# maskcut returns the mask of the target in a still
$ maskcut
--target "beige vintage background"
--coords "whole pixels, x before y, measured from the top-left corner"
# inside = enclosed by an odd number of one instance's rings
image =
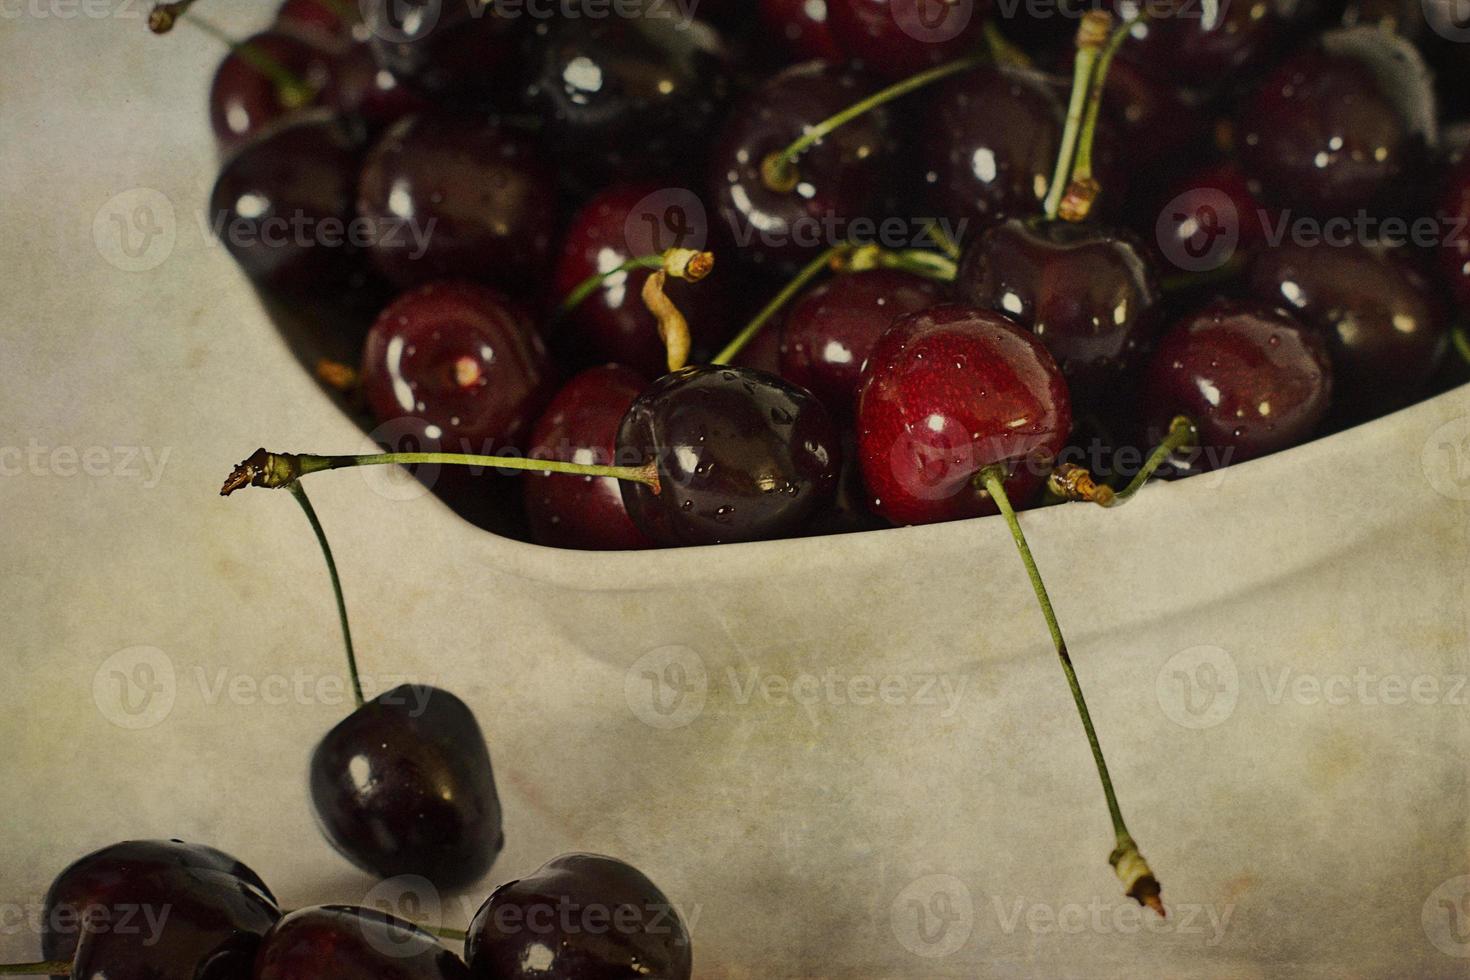
[[[493,885],[572,848],[614,853],[642,866],[686,912],[700,977],[1470,977],[1470,647],[1466,631],[1470,394],[1459,392],[1346,435],[1211,478],[1151,490],[1120,512],[1074,506],[1025,518],[1071,639],[1133,828],[1162,878],[1174,918],[1152,926],[1115,892],[1105,812],[1061,675],[1003,527],[994,520],[857,537],[636,556],[585,557],[496,541],[462,524],[430,499],[393,500],[402,485],[343,472],[316,478],[313,497],[335,541],[371,688],[408,676],[452,688],[476,708],[490,743],[506,812],[508,847],[487,880],[464,896],[408,894],[351,870],[316,833],[303,775],[313,741],[343,715],[339,646],[326,578],[299,514],[283,494],[215,495],[228,466],[256,447],[344,452],[362,439],[298,370],[225,253],[211,244],[201,214],[215,166],[204,103],[217,49],[198,33],[148,37],[142,0],[0,0],[0,594],[5,622],[0,712],[0,958],[20,961],[39,953],[32,918],[52,875],[75,856],[120,838],[173,835],[218,845],[258,868],[285,903],[368,902],[462,926]],[[265,4],[215,4],[218,19],[240,32],[267,19]],[[683,668],[687,691],[656,688]]]

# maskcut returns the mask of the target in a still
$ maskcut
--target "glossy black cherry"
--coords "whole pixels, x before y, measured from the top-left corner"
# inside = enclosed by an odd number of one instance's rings
[[[1053,221],[1010,219],[973,239],[962,254],[954,292],[959,301],[1000,312],[1035,334],[1055,357],[1075,401],[1092,402],[1125,381],[1160,330],[1163,296],[1145,248],[1128,232],[1097,225]]]
[[[368,250],[375,267],[387,278],[405,287],[448,277],[490,282],[516,293],[536,285],[549,267],[554,229],[555,183],[534,145],[526,137],[471,115],[438,113],[402,119],[383,134],[364,162],[359,185],[358,212],[377,231]]]
[[[409,88],[440,104],[511,106],[515,103],[523,65],[523,43],[531,17],[527,16],[502,16],[500,4],[471,0],[374,0],[360,3],[370,46],[379,65]]]
[[[1413,200],[1425,180],[1430,151],[1437,143],[1436,103],[1429,72],[1412,44],[1374,27],[1330,31],[1276,67],[1242,104],[1235,117],[1237,147],[1244,170],[1263,199],[1270,203],[1324,215],[1351,215],[1360,209],[1391,210]]]
[[[777,377],[734,366],[688,367],[659,379],[635,401],[619,427],[618,444],[629,465],[655,460],[662,488],[658,495],[641,483],[622,483],[623,499],[635,524],[651,539],[662,546],[715,544],[790,536],[832,498],[840,466],[840,439],[825,407],[809,392]]]
[[[297,910],[282,917],[264,938],[255,959],[252,980],[458,980],[467,980],[468,972],[463,962],[424,930],[411,923],[375,909],[330,904]]]
[[[780,376],[813,392],[837,419],[849,419],[855,414],[857,393],[863,365],[878,339],[897,318],[930,307],[939,301],[942,290],[935,282],[898,270],[878,269],[843,275],[820,283],[801,297],[787,313],[781,333]]]
[[[283,0],[276,13],[276,25],[278,29],[299,33],[318,44],[340,44],[352,40],[354,29],[362,23],[358,4],[350,2],[333,2],[329,0]]]
[[[832,38],[847,55],[888,78],[898,80],[935,66],[973,53],[983,45],[983,23],[990,4],[984,0],[826,0]]]
[[[1144,373],[1140,391],[1148,444],[1157,444],[1175,416],[1185,415],[1195,422],[1199,436],[1199,447],[1176,466],[1180,472],[1215,469],[1272,453],[1309,440],[1331,406],[1334,376],[1326,343],[1317,329],[1305,326],[1284,309],[1252,301],[1213,301],[1178,321],[1164,334]]]
[[[332,75],[322,95],[323,102],[342,114],[358,117],[375,131],[406,116],[425,111],[431,106],[426,99],[403,85],[395,75],[379,67],[369,47],[359,43],[352,43],[345,46],[335,60]]]
[[[762,177],[762,163],[768,155],[780,152],[814,126],[879,90],[880,82],[846,67],[810,62],[788,68],[769,79],[734,108],[725,123],[711,156],[708,199],[736,257],[788,273],[851,235],[854,219],[875,221],[885,216],[882,200],[892,189],[889,178],[895,147],[891,106],[878,107],[841,127],[803,153],[796,164],[801,182],[793,190],[771,189]]]
[[[309,781],[314,810],[329,841],[350,861],[382,878],[404,875],[420,875],[442,889],[470,884],[486,873],[503,847],[502,816],[486,742],[472,711],[448,691],[420,685],[402,685],[366,702],[324,736],[312,754]]]
[[[1336,386],[1334,402],[1356,416],[1401,407],[1424,393],[1448,346],[1448,324],[1439,297],[1429,280],[1405,257],[1387,249],[1359,243],[1313,246],[1284,242],[1277,247],[1262,249],[1253,261],[1247,282],[1248,290],[1256,299],[1288,308],[1306,325],[1317,328],[1327,341],[1332,356]]]
[[[220,148],[225,152],[236,148],[273,123],[296,110],[319,102],[321,93],[331,82],[334,65],[331,52],[297,35],[274,31],[256,34],[243,42],[282,68],[304,87],[301,91],[286,88],[241,53],[233,51],[222,60],[212,81],[209,99],[211,124]]]
[[[532,874],[498,887],[477,913],[468,931],[464,952],[471,977],[478,980],[624,980],[637,977],[688,980],[692,971],[691,940],[676,906],[641,871],[618,859],[578,852],[553,859]]]
[[[1134,27],[1131,38],[1119,54],[1139,69],[1170,84],[1196,90],[1217,91],[1265,63],[1294,40],[1320,6],[1315,0],[1255,0],[1251,2],[1197,3],[1186,0],[1141,3],[1136,0],[1120,0],[1114,4],[1120,19],[1132,19],[1143,8],[1151,15]]]
[[[406,293],[386,308],[370,330],[364,349],[361,374],[366,403],[379,423],[395,423],[400,435],[412,430],[423,450],[478,453],[522,445],[532,423],[555,390],[552,369],[543,344],[522,308],[489,288],[462,282],[441,282]]]
[[[617,452],[617,431],[632,402],[648,387],[643,375],[615,364],[586,369],[563,385],[533,429],[528,448],[529,456],[596,465],[622,465]],[[635,550],[652,545],[629,517],[616,479],[527,472],[523,484],[525,505],[533,536],[540,545],[587,550]]]
[[[563,165],[603,184],[611,175],[632,178],[687,171],[730,95],[731,56],[719,32],[704,21],[678,16],[671,7],[651,5],[644,11],[621,17],[579,17],[540,23],[528,89],[529,104],[544,122],[544,143]]]

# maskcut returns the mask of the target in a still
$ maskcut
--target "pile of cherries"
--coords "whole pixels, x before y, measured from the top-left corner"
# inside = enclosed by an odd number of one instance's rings
[[[579,474],[440,474],[436,489],[479,524],[549,545],[596,550],[703,544],[956,519],[995,511],[975,474],[999,462],[1018,507],[1040,503],[1053,464],[1074,455],[1118,478],[1184,414],[1194,425],[1194,444],[1165,470],[1176,476],[1261,456],[1408,404],[1461,379],[1447,361],[1454,304],[1470,302],[1470,162],[1457,162],[1458,81],[1470,76],[1470,48],[1441,41],[1432,5],[1378,0],[1204,5],[1099,0],[1128,27],[1097,73],[1100,116],[1079,144],[1067,123],[1080,8],[942,0],[762,0],[759,16],[725,0],[680,4],[504,5],[467,0],[350,4],[337,0],[286,0],[270,29],[238,43],[216,73],[209,109],[225,160],[210,204],[222,239],[248,276],[322,334],[309,348],[355,351],[349,401],[398,448],[659,468],[659,487]],[[668,281],[667,295],[689,322],[692,366],[670,373],[657,321],[640,296],[653,267],[635,261],[677,246],[713,251],[719,267],[705,282]],[[827,253],[833,277],[800,276],[795,296],[762,330],[711,357],[784,282]],[[915,232],[881,258],[926,253],[940,262],[852,261],[855,229],[896,221]],[[343,240],[260,234],[274,221],[359,230]],[[1192,264],[1224,234],[1237,241],[1232,259],[1207,273]],[[1328,230],[1352,220],[1351,241],[1302,241],[1302,219]],[[1090,194],[1080,214],[1055,207],[1067,176]],[[866,109],[781,157],[830,117],[861,103]],[[1391,233],[1429,218],[1433,239]],[[871,97],[906,78],[915,84],[899,98]],[[955,230],[957,242],[921,234],[932,223]]]

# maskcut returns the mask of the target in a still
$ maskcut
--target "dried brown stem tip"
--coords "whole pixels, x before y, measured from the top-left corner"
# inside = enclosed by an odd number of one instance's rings
[[[274,454],[260,448],[235,468],[223,484],[220,496],[228,496],[234,492],[248,486],[276,489],[286,486],[301,475],[300,459],[292,454]]]
[[[657,320],[658,330],[667,350],[667,364],[670,372],[678,371],[687,363],[691,344],[689,328],[686,318],[664,292],[668,274],[665,270],[661,269],[652,273],[645,282],[641,294],[644,304]]]
[[[1112,15],[1106,10],[1091,10],[1084,15],[1079,25],[1075,43],[1079,49],[1086,48],[1101,49],[1111,35]]]
[[[698,282],[708,276],[713,270],[715,257],[712,252],[681,248],[671,248],[663,253],[663,263],[662,270],[670,276],[692,282]]]
[[[800,182],[800,176],[796,166],[785,158],[778,152],[772,152],[763,159],[761,165],[761,173],[762,181],[766,188],[776,193],[791,193]]]
[[[1111,506],[1117,497],[1111,487],[1097,482],[1086,468],[1073,464],[1063,464],[1052,472],[1048,479],[1048,488],[1053,494],[1066,500],[1091,502],[1106,507]]]
[[[1058,216],[1067,222],[1078,223],[1085,221],[1102,189],[1097,181],[1090,177],[1074,179],[1070,182],[1058,207]]]
[[[153,33],[161,35],[170,32],[175,25],[179,17],[183,15],[195,0],[177,0],[177,2],[163,3],[156,4],[150,12],[148,19],[148,27]]]
[[[327,359],[320,359],[315,366],[316,377],[322,382],[335,390],[342,392],[349,392],[359,388],[360,378],[357,370],[347,364]]]
[[[1161,886],[1131,838],[1126,837],[1120,840],[1119,845],[1110,855],[1109,860],[1124,887],[1127,896],[1156,912],[1161,917],[1167,917],[1167,912],[1161,900]]]

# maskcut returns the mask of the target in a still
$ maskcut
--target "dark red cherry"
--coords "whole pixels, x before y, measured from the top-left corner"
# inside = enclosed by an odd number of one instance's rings
[[[827,0],[832,36],[848,55],[888,78],[901,79],[942,63],[973,53],[983,42],[983,21],[989,5],[985,0]]]
[[[1089,224],[1010,219],[971,240],[960,261],[954,292],[959,301],[1000,312],[1035,334],[1053,355],[1067,381],[1074,400],[1091,402],[1121,384],[1151,344],[1161,326],[1162,292],[1144,249],[1130,233]]]
[[[1439,264],[1443,281],[1461,307],[1470,308],[1470,155],[1466,155],[1447,175],[1436,213],[1446,231],[1438,250]]]
[[[532,874],[499,887],[480,908],[470,926],[464,952],[473,980],[629,980],[638,976],[663,980],[688,980],[692,971],[691,940],[676,906],[641,871],[617,859],[578,852],[553,859]]]
[[[304,88],[283,86],[241,53],[233,52],[224,58],[214,76],[209,99],[211,122],[219,147],[226,151],[237,147],[270,124],[296,110],[320,102],[320,93],[330,84],[333,68],[331,52],[298,36],[277,32],[264,32],[250,37],[244,43],[257,53],[270,59],[291,74]]]
[[[468,980],[468,970],[461,960],[442,946],[430,933],[409,922],[374,909],[330,905],[301,909],[283,916],[266,935],[255,958],[253,980]]]
[[[246,980],[260,938],[280,916],[273,898],[254,873],[233,858],[215,850],[175,841],[131,841],[109,847],[80,859],[60,874],[49,891],[43,945],[48,958],[73,960],[73,978],[105,977],[109,980]]]
[[[906,316],[890,327],[874,348],[864,369],[858,409],[858,446],[863,475],[873,510],[894,524],[921,524],[966,518],[996,512],[995,504],[975,480],[985,467],[1004,464],[1011,472],[1004,482],[1008,496],[1020,507],[1037,494],[1070,432],[1072,415],[1067,386],[1053,358],[1037,338],[993,311],[946,304]]]
[[[734,365],[753,369],[777,376],[781,375],[780,363],[784,329],[784,319],[778,314],[761,329],[731,361]]]
[[[1162,165],[1169,165],[1209,144],[1210,114],[1197,94],[1145,72],[1131,62],[1116,57],[1110,65],[1104,86],[1103,108],[1120,145],[1120,155],[1132,166],[1142,171],[1156,171]],[[1074,67],[1075,48],[1071,48],[1060,64],[1064,74],[1069,78]]]
[[[538,24],[538,52],[528,86],[529,105],[543,118],[545,144],[565,166],[604,184],[610,176],[642,179],[650,175],[685,171],[698,152],[729,95],[731,57],[719,32],[703,21],[676,16],[671,7],[650,5],[649,10],[619,17],[576,17]]]
[[[653,541],[662,546],[699,545],[790,536],[831,499],[840,467],[840,440],[826,410],[812,394],[775,376],[732,366],[688,367],[659,379],[636,400],[621,423],[618,436],[619,457],[633,464],[656,461],[662,490],[657,494],[641,483],[622,482],[623,499],[635,524]]]
[[[370,49],[364,44],[354,43],[346,46],[336,60],[331,80],[322,95],[323,101],[339,112],[358,117],[375,129],[386,126],[406,116],[427,110],[430,104],[421,96],[402,85],[396,76],[378,66]]]
[[[380,66],[413,90],[437,102],[484,104],[506,107],[514,103],[523,66],[522,45],[530,17],[502,15],[501,4],[470,0],[366,0],[360,3],[371,48]]]
[[[366,702],[324,736],[312,753],[309,781],[313,805],[327,839],[351,862],[383,878],[407,875],[422,876],[441,889],[469,885],[487,872],[503,847],[502,814],[485,739],[471,710],[449,691],[420,685],[402,685]]]
[[[853,417],[862,367],[877,340],[896,318],[930,307],[939,301],[941,289],[932,281],[897,270],[878,269],[850,274],[827,280],[809,291],[789,310],[784,323],[780,353],[780,376],[813,392],[837,419]]]
[[[316,112],[297,120],[286,120],[239,149],[223,166],[210,196],[211,227],[218,239],[250,278],[268,288],[298,293],[317,291],[341,279],[358,265],[360,253],[353,247],[348,231],[354,216],[355,177],[361,154],[353,133],[338,120]]]
[[[829,23],[828,5],[826,0],[760,0],[760,13],[764,27],[770,33],[780,37],[792,54],[803,60],[814,59],[837,63],[845,60],[845,55],[833,37]]]
[[[377,231],[368,250],[373,263],[387,278],[405,287],[444,278],[462,278],[490,282],[512,291],[523,291],[541,281],[550,263],[555,203],[555,182],[531,143],[522,136],[472,116],[437,114],[405,118],[387,130],[369,153],[360,177],[358,212]]]
[[[191,875],[210,881],[220,892],[250,891],[267,917],[275,903],[269,889],[254,871],[234,857],[210,847],[173,840],[137,840],[118,843],[93,852],[73,862],[56,877],[47,893],[42,928],[42,955],[45,960],[71,961],[87,920],[114,925],[124,913],[136,918],[141,930],[149,924],[141,909],[128,911],[140,889],[138,883],[166,881]]]
[[[425,286],[401,296],[384,310],[368,334],[363,355],[361,384],[369,407],[380,424],[392,421],[416,432],[423,448],[454,452],[486,453],[522,445],[532,423],[554,392],[552,370],[542,342],[524,311],[489,288],[462,282],[442,282]]]
[[[1236,116],[1237,144],[1244,171],[1267,202],[1320,214],[1351,214],[1360,209],[1391,209],[1410,199],[1424,180],[1429,151],[1437,142],[1435,99],[1428,70],[1412,44],[1374,27],[1331,31],[1278,66],[1245,101]]]
[[[1281,220],[1275,209],[1266,208],[1256,197],[1234,161],[1224,160],[1204,164],[1165,186],[1153,208],[1142,208],[1134,214],[1137,231],[1142,235],[1165,274],[1202,272],[1219,268],[1237,254],[1254,248],[1275,235]]]
[[[1197,424],[1200,445],[1179,468],[1184,472],[1213,469],[1276,452],[1310,439],[1330,407],[1333,388],[1332,367],[1326,345],[1318,330],[1303,325],[1283,309],[1250,301],[1215,300],[1174,324],[1163,336],[1146,369],[1141,386],[1142,413],[1150,445],[1159,442],[1174,416],[1185,415]]]
[[[642,376],[626,367],[610,365],[592,368],[575,376],[557,393],[531,433],[528,456],[595,465],[626,465],[617,456],[617,431],[626,412],[648,385]],[[528,472],[524,479],[525,504],[534,539],[542,545],[585,550],[635,550],[652,545],[630,520],[616,479]]]
[[[880,197],[891,188],[887,180],[895,148],[892,115],[887,107],[879,107],[846,124],[803,153],[797,162],[800,183],[792,190],[770,189],[762,178],[762,163],[768,155],[780,152],[810,128],[875,92],[879,83],[846,67],[809,62],[779,72],[735,107],[726,121],[710,162],[710,202],[739,258],[788,271],[850,236],[854,219],[880,220]]]
[[[1202,90],[1219,90],[1232,79],[1258,67],[1286,45],[1313,15],[1318,5],[1312,0],[1255,0],[1251,2],[1197,3],[1187,0],[1116,0],[1119,19],[1133,19],[1142,8],[1151,15],[1134,27],[1130,40],[1120,49],[1120,56],[1139,69],[1173,85]]]
[[[1254,258],[1247,282],[1249,293],[1259,300],[1288,308],[1306,325],[1317,328],[1326,339],[1333,360],[1336,404],[1360,414],[1401,407],[1422,394],[1447,349],[1448,333],[1445,314],[1430,282],[1405,258],[1386,249],[1355,242],[1311,247],[1285,242],[1274,248],[1262,249]]]
[[[340,43],[352,39],[353,28],[362,23],[357,3],[328,0],[283,0],[276,14],[276,26],[280,29],[301,34],[320,43]]]
[[[709,232],[696,196],[687,191],[653,184],[614,184],[595,195],[576,214],[563,239],[553,281],[555,298],[565,298],[586,278],[615,269],[631,258],[661,253],[669,247],[705,247]],[[641,291],[651,271],[635,270],[610,276],[557,325],[556,346],[581,363],[604,361],[628,365],[647,376],[656,377],[667,372],[667,354],[654,318],[641,299]],[[687,318],[691,333],[691,361],[698,363],[708,358],[731,331],[724,269],[697,284],[670,278],[664,291]]]

